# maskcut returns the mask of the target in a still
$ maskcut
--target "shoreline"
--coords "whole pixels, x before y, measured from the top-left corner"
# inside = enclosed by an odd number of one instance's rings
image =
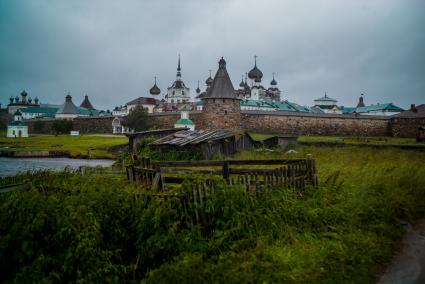
[[[46,150],[23,151],[10,151],[0,150],[0,157],[17,158],[65,158],[76,159],[99,160],[104,160],[104,159],[116,161],[116,157],[110,158],[112,157],[96,157],[94,158],[87,155],[78,155],[74,156],[68,151]]]

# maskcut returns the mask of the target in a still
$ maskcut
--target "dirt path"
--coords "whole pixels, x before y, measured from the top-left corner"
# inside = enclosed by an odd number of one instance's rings
[[[393,260],[392,264],[389,266],[381,277],[378,283],[383,284],[425,284],[425,219],[422,219],[410,230],[406,233],[402,240],[402,249],[399,253]]]

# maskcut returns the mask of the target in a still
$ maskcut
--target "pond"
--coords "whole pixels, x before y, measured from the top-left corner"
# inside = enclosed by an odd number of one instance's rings
[[[114,162],[114,160],[102,159],[96,159],[92,160],[84,159],[58,158],[20,158],[0,157],[0,176],[12,176],[19,172],[47,169],[54,170],[61,170],[67,167],[74,169],[76,169],[81,166],[111,166]]]

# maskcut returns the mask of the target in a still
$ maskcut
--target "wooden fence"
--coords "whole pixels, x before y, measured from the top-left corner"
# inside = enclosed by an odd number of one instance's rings
[[[290,159],[268,160],[239,160],[209,161],[205,160],[199,161],[152,161],[149,159],[136,160],[135,159],[135,166],[128,166],[126,169],[128,180],[133,183],[141,184],[147,188],[156,189],[166,189],[166,183],[181,183],[185,180],[196,179],[200,176],[210,175],[215,176],[221,176],[228,185],[243,184],[248,191],[255,190],[262,190],[266,188],[277,186],[301,190],[308,184],[316,187],[318,183],[315,160],[311,159]]]

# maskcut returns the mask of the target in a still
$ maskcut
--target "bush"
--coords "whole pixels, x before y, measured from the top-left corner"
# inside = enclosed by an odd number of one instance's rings
[[[41,132],[43,131],[45,126],[45,122],[40,120],[38,120],[34,122],[34,130],[37,132]]]
[[[61,134],[69,134],[72,129],[73,129],[73,125],[72,120],[55,120],[53,123],[52,128],[54,132],[56,135]]]
[[[148,129],[147,118],[147,111],[144,107],[140,106],[137,106],[131,110],[127,117],[127,126],[135,131],[139,131],[146,130]]]

